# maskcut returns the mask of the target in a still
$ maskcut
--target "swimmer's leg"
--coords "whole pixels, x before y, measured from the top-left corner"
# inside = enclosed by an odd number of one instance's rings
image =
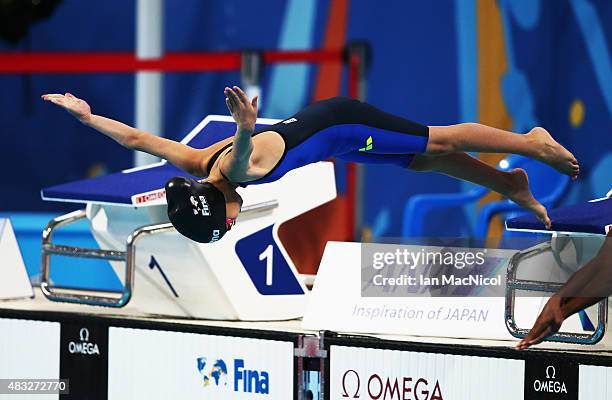
[[[522,169],[518,168],[508,172],[501,171],[465,153],[453,153],[438,156],[416,155],[408,168],[418,171],[429,171],[441,173],[452,177],[478,184],[505,196],[520,206],[531,211],[543,222],[546,227],[550,228],[551,223],[544,206],[535,199],[529,189],[528,177],[526,172]]]
[[[538,127],[533,129],[528,134],[518,134],[476,123],[465,123],[449,126],[429,126],[429,138],[426,150],[426,154],[441,154],[457,152],[486,152],[519,154],[545,162],[560,172],[576,178],[579,172],[579,165],[574,155],[554,140],[546,130]]]

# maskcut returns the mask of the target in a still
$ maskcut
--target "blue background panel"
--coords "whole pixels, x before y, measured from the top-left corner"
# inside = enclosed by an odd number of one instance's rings
[[[530,123],[542,125],[576,154],[582,165],[581,178],[573,183],[561,203],[570,204],[601,196],[611,187],[612,128],[612,74],[611,70],[612,2],[604,0],[532,1],[494,1],[500,19],[480,15],[482,4],[474,0],[430,2],[389,1],[382,7],[367,0],[349,0],[345,41],[366,40],[373,50],[368,79],[367,100],[379,108],[425,124],[449,124],[478,119],[478,102],[488,100],[479,85],[479,43],[484,33],[478,29],[500,24],[504,35],[503,55],[508,65],[507,77],[496,83],[502,89],[511,71],[510,87],[512,96],[506,93],[504,104],[518,130],[525,131]],[[134,124],[134,77],[130,74],[0,74],[0,126],[3,150],[0,166],[4,187],[0,202],[1,211],[65,211],[75,207],[40,201],[39,189],[131,167],[133,154],[111,140],[75,122],[72,117],[39,100],[39,94],[70,91],[87,100],[96,113]],[[164,2],[164,44],[166,51],[217,51],[242,49],[321,48],[329,25],[330,0],[304,2],[297,0],[259,2],[186,0],[177,8],[173,2]],[[135,0],[109,0],[92,7],[82,2],[63,1],[50,18],[34,23],[29,35],[16,47],[0,41],[0,51],[133,51],[135,47]],[[393,167],[371,166],[365,167],[364,221],[376,236],[399,236],[405,202],[416,193],[445,193],[467,190],[464,185],[447,177],[407,172]],[[178,140],[207,114],[226,114],[222,87],[239,83],[239,73],[169,73],[164,75],[163,135]],[[262,117],[284,118],[310,101],[318,76],[317,66],[272,66],[263,73]],[[453,210],[432,215],[426,228],[432,234],[448,233],[448,225],[458,229],[472,222],[475,215]],[[580,123],[572,124],[570,115],[573,104],[581,104],[584,116]],[[250,20],[257,14],[257,23],[235,23]],[[343,180],[338,179],[340,194],[344,189]]]

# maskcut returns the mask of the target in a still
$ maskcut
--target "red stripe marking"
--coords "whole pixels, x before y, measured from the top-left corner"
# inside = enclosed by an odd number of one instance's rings
[[[154,59],[139,59],[132,53],[119,53],[115,52],[95,53],[35,52],[37,53],[0,53],[0,73],[123,73],[143,71],[178,72],[198,71],[202,72],[211,71],[228,71],[239,70],[241,66],[241,52],[195,53],[167,53],[162,58]],[[264,62],[269,64],[284,63],[342,61],[342,49],[335,50],[311,51],[263,51]]]

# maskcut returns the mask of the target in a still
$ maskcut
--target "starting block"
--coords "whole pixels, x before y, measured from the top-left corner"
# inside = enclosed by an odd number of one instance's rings
[[[34,297],[34,293],[28,275],[10,220],[4,218],[0,218],[0,254],[1,258],[0,267],[0,300]]]
[[[603,235],[607,234],[612,227],[612,190],[606,197],[575,205],[558,208],[549,212],[552,223],[552,230],[543,230],[541,222],[531,215],[511,219],[506,221],[507,230],[547,233],[552,235],[552,240],[519,252],[513,257],[508,266],[507,273],[505,315],[506,326],[508,330],[514,337],[524,338],[530,330],[518,327],[515,310],[516,304],[516,291],[555,293],[562,287],[562,283],[530,279],[518,279],[517,274],[519,265],[543,254],[550,253],[557,260],[559,265],[563,266],[559,253],[571,243],[577,256],[578,264],[583,265],[579,259],[588,259],[588,255],[583,253],[585,238],[603,241]],[[595,344],[603,338],[607,328],[608,298],[597,303],[597,325],[593,333],[559,332],[546,340],[551,341],[582,344]]]
[[[164,161],[152,165],[43,189],[41,194],[44,200],[83,203],[86,208],[51,220],[43,233],[41,290],[49,300],[110,307],[129,307],[143,313],[207,319],[280,320],[301,317],[307,298],[307,289],[276,233],[282,223],[334,199],[336,194],[333,164],[328,162],[311,164],[289,173],[276,182],[237,189],[245,201],[236,224],[219,242],[207,244],[196,243],[178,234],[167,219],[164,185],[170,177],[187,174]],[[109,262],[118,276],[124,276],[122,292],[114,293],[77,289],[68,290],[53,286],[49,280],[52,255],[102,259]],[[196,148],[202,148],[234,134],[236,125],[230,116],[207,116],[181,142]],[[81,219],[87,219],[100,250],[52,244],[54,230]],[[259,127],[276,123],[274,119],[258,119]]]

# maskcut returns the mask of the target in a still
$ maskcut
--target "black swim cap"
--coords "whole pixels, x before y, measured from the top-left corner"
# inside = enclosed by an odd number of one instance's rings
[[[218,240],[227,232],[226,219],[226,207],[224,194],[210,183],[200,183],[194,180],[181,177],[174,177],[167,182],[165,186],[168,208],[167,212],[170,220],[179,233],[195,241],[202,243],[210,243]]]

